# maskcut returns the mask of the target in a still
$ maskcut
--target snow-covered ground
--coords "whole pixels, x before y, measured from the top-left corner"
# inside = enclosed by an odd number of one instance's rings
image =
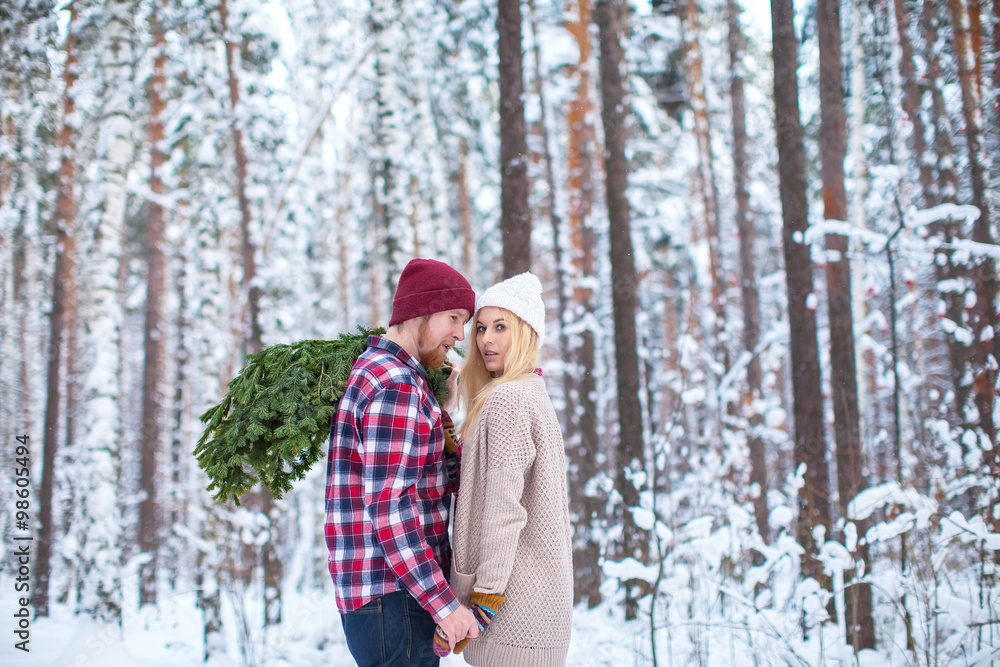
[[[85,615],[75,615],[67,604],[55,603],[50,617],[32,621],[29,654],[14,649],[16,598],[13,579],[5,574],[0,577],[0,635],[5,639],[0,647],[0,667],[196,667],[207,664],[211,667],[353,667],[331,589],[326,586],[301,593],[285,590],[282,623],[264,634],[259,623],[240,623],[240,618],[258,615],[241,612],[236,596],[223,595],[223,623],[226,651],[203,663],[202,619],[192,591],[162,598],[156,606],[139,609],[129,603],[121,626],[97,623]],[[583,604],[574,610],[573,632],[567,665],[574,667],[715,667],[765,667],[781,665],[847,667],[908,667],[912,665],[957,665],[985,667],[998,664],[1000,653],[992,641],[966,641],[974,638],[954,636],[953,647],[937,653],[906,652],[902,625],[896,624],[891,631],[880,621],[881,631],[894,637],[882,642],[878,651],[863,651],[857,655],[840,639],[836,623],[826,623],[806,637],[774,613],[762,610],[739,621],[734,614],[729,621],[706,612],[703,618],[682,618],[673,613],[669,624],[657,615],[656,650],[658,661],[653,661],[647,598],[642,601],[639,620],[624,622],[615,583],[606,581],[607,602],[590,611]],[[461,657],[450,656],[442,660],[442,667],[458,667],[466,664]]]
[[[195,606],[194,592],[180,593],[162,600],[154,607],[127,613],[121,627],[98,623],[87,617],[75,615],[66,604],[55,604],[50,617],[35,619],[31,625],[30,653],[14,649],[17,639],[13,634],[16,605],[13,580],[8,576],[0,576],[0,615],[4,640],[0,652],[0,665],[7,667],[181,667],[202,665],[203,644],[200,612]],[[274,667],[282,665],[295,666],[354,667],[347,649],[332,591],[314,590],[304,594],[286,593],[285,616],[281,625],[268,631],[266,638],[258,626],[249,631],[249,641],[242,642],[232,597],[225,598],[223,609],[227,651],[225,656],[216,656],[208,663],[213,667],[241,667],[246,664]],[[573,640],[568,665],[625,665],[642,664],[635,655],[636,641],[644,641],[605,608],[589,611],[583,606],[575,613]],[[442,660],[442,667],[455,667],[466,664],[461,657],[450,656]],[[241,655],[240,645],[253,647],[253,657]]]

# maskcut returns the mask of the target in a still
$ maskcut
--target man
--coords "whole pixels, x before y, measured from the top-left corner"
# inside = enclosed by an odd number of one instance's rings
[[[467,280],[446,264],[434,260],[414,259],[407,264],[399,278],[387,334],[369,337],[368,348],[356,361],[332,423],[326,490],[326,538],[330,553],[329,564],[349,649],[359,666],[438,666],[432,647],[435,624],[439,624],[451,647],[464,638],[478,636],[479,629],[471,610],[460,604],[447,581],[452,556],[447,531],[451,494],[446,466],[444,424],[451,424],[429,387],[424,367],[441,368],[448,350],[464,338],[464,327],[475,309],[475,294]]]

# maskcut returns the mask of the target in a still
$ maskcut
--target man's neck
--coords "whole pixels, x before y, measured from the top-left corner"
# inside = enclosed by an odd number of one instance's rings
[[[417,333],[415,327],[407,326],[409,321],[396,325],[390,326],[383,338],[394,342],[416,359],[419,359],[419,349]]]

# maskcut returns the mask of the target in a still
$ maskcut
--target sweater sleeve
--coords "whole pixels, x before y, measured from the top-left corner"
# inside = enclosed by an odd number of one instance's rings
[[[535,445],[532,438],[530,409],[524,402],[515,382],[495,389],[483,411],[486,427],[487,465],[481,533],[479,566],[476,573],[475,590],[485,593],[504,594],[513,566],[520,534],[527,521],[527,512],[521,502],[526,476],[535,459]]]
[[[459,604],[423,535],[415,489],[418,484],[431,425],[420,417],[419,398],[414,388],[403,383],[383,389],[370,403],[363,420],[363,501],[377,541],[391,570],[417,601],[439,621],[457,608]]]

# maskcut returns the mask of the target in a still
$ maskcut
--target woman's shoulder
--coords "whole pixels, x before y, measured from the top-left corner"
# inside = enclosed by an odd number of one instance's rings
[[[545,406],[550,404],[550,400],[546,391],[544,383],[540,377],[533,373],[499,385],[493,389],[483,405],[483,412],[494,423],[499,419],[508,419],[513,418],[535,420],[545,412]]]
[[[521,402],[527,400],[532,400],[538,395],[539,391],[545,392],[544,384],[538,375],[531,373],[516,379],[499,384],[490,392],[485,404],[505,402]]]

